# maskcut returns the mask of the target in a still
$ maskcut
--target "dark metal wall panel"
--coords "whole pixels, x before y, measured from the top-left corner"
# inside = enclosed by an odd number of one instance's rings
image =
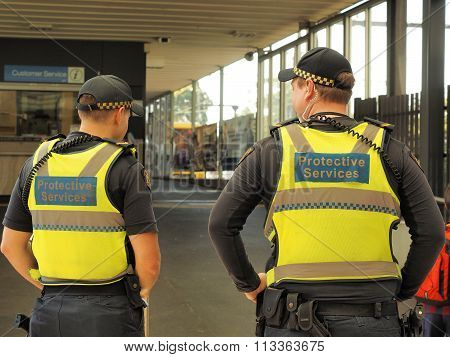
[[[443,193],[443,179],[444,173],[443,168],[444,150],[444,69],[445,47],[445,0],[423,0],[423,32],[422,83],[421,121],[420,134],[420,161],[435,195],[442,197]]]

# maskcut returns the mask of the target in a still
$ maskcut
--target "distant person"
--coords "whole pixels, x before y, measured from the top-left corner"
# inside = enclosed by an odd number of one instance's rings
[[[450,337],[450,225],[449,221],[450,213],[450,185],[448,185],[445,194],[445,204],[447,221],[445,234],[446,240],[438,258],[419,290],[417,295],[418,299],[424,303],[424,318],[423,333],[424,337]]]
[[[110,75],[102,75],[90,79],[81,87],[77,101],[78,114],[81,120],[80,130],[69,134],[67,138],[60,135],[46,140],[25,164],[14,187],[4,220],[4,229],[1,250],[19,274],[41,291],[41,297],[37,299],[31,318],[29,336],[143,336],[143,310],[160,270],[160,256],[156,222],[151,203],[150,177],[135,157],[135,148],[122,141],[128,129],[129,118],[133,115],[143,116],[142,107],[134,103],[129,85],[123,79]],[[28,242],[32,235],[31,250]]]

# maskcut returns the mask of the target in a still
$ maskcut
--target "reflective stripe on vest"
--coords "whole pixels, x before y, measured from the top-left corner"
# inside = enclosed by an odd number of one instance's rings
[[[64,154],[53,153],[47,162],[39,170],[32,184],[28,201],[33,223],[33,233],[32,250],[38,262],[39,272],[33,272],[33,276],[38,276],[44,285],[63,284],[69,283],[83,285],[104,284],[119,280],[127,269],[128,265],[125,247],[126,230],[123,218],[119,211],[113,206],[108,197],[106,183],[107,174],[110,168],[123,149],[113,144],[104,142],[86,150]],[[44,143],[35,153],[34,164],[50,149],[51,145]]]
[[[273,276],[273,281],[302,279],[303,280],[314,280],[318,278],[329,280],[334,280],[344,276],[350,279],[359,279],[366,280],[368,276],[391,277],[399,274],[398,266],[393,262],[324,262],[320,263],[293,264],[276,267],[273,270],[274,278]]]
[[[279,182],[268,213],[264,232],[269,240],[277,239],[277,257],[275,266],[267,272],[268,285],[288,280],[300,281],[361,280],[384,278],[398,279],[400,275],[398,267],[393,256],[390,240],[391,229],[399,221],[400,211],[399,201],[388,182],[379,154],[367,144],[346,132],[325,132],[295,124],[291,124],[279,129],[282,147],[282,158]],[[361,123],[354,128],[355,132],[361,133],[378,146],[382,145],[384,130],[368,123]]]

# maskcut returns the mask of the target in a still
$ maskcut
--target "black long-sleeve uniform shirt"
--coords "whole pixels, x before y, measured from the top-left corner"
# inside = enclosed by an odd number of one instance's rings
[[[395,296],[400,299],[412,297],[416,292],[434,263],[444,242],[444,222],[425,175],[406,145],[386,135],[384,147],[401,176],[400,182],[397,181],[392,171],[384,165],[389,183],[399,198],[402,216],[409,229],[412,241],[406,263],[402,270],[402,282],[400,287],[397,281],[370,281],[366,283],[359,282],[282,284],[281,286],[302,292],[305,296],[327,299],[352,299],[372,301],[389,299]],[[258,286],[260,281],[247,256],[240,233],[249,215],[261,201],[268,210],[272,198],[276,191],[280,164],[276,143],[274,138],[270,137],[257,142],[236,169],[233,176],[221,194],[210,215],[209,231],[214,247],[233,280],[238,290],[245,292],[254,291]],[[337,129],[326,123],[311,123],[310,128],[326,131],[336,131]],[[276,248],[267,262],[266,271],[275,265]],[[352,119],[339,119],[344,125],[351,126],[357,123]],[[297,249],[308,249],[308,247],[300,247]]]
[[[155,216],[152,207],[152,200],[151,189],[147,186],[145,177],[143,172],[144,168],[130,152],[124,151],[114,162],[107,176],[107,194],[115,208],[123,215],[128,236],[150,232],[158,232]],[[32,168],[33,156],[25,162],[13,189],[5,216],[3,221],[3,225],[18,231],[29,232],[33,232],[32,223],[32,217],[30,211],[23,205],[21,197],[25,182]],[[101,143],[101,141],[90,141],[70,148],[64,153],[71,153],[85,150]],[[68,135],[67,140],[87,134],[81,132],[74,132]]]

